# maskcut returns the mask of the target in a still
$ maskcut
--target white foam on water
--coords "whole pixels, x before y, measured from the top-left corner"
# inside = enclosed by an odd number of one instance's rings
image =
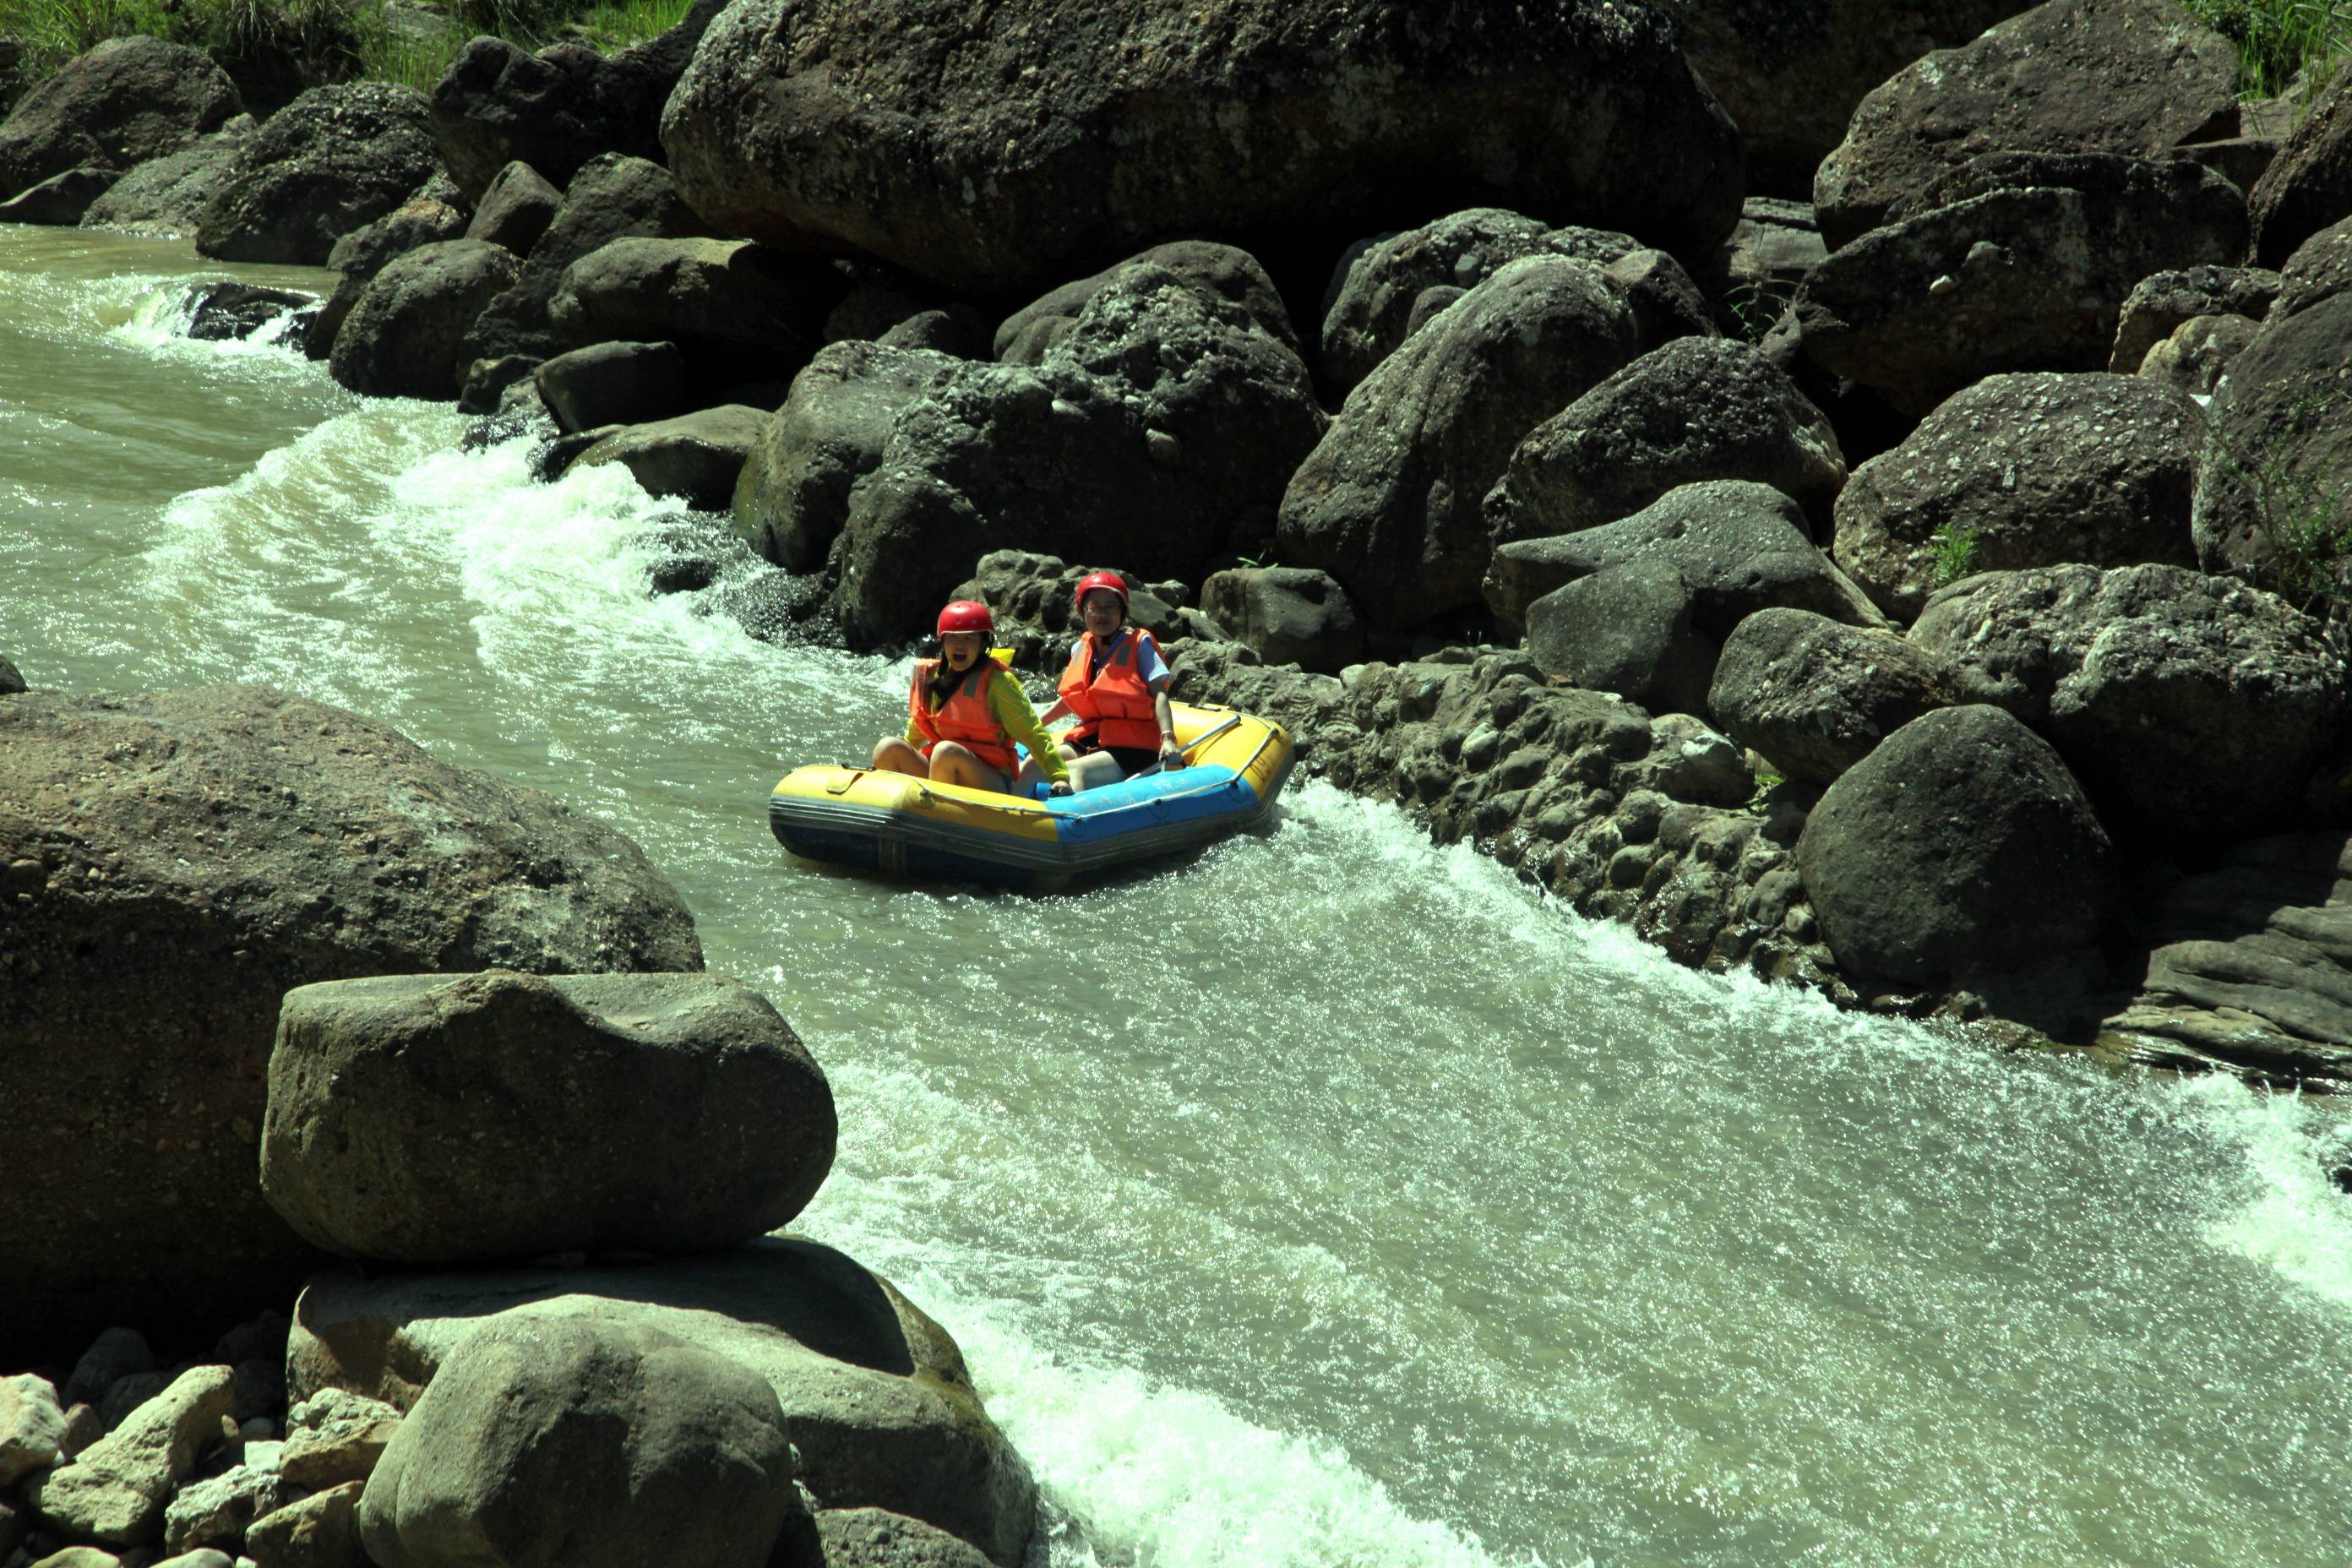
[[[2212,1246],[2272,1270],[2330,1308],[2352,1310],[2352,1194],[2337,1188],[2328,1176],[2329,1166],[2352,1163],[2352,1113],[2326,1098],[2265,1090],[2221,1075],[2210,1075],[2179,1086],[2179,1110],[2241,1156],[2242,1166],[2237,1191],[2223,1202],[2204,1232]]]

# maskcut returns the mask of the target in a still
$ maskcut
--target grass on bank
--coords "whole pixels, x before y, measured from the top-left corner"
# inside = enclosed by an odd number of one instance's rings
[[[387,79],[428,90],[468,38],[488,33],[533,49],[568,38],[608,52],[658,34],[683,17],[690,0],[454,0],[445,5],[379,0],[0,0],[0,35],[18,41],[18,79],[33,82],[106,39],[142,33],[205,50],[244,86],[258,79],[282,80],[292,92],[310,85],[360,79]]]
[[[2352,0],[2181,0],[2190,14],[2237,46],[2240,64],[2238,88],[2244,98],[2271,98],[2283,92],[2299,73],[2305,73],[2308,96],[2315,97],[2352,49]]]

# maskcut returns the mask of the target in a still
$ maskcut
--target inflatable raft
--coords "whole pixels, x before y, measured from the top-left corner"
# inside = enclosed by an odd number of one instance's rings
[[[1190,766],[1155,771],[1066,796],[1042,799],[966,788],[867,768],[814,765],[795,769],[776,785],[768,802],[771,830],[788,851],[806,858],[909,878],[966,880],[1028,891],[1050,890],[1074,879],[1141,859],[1187,852],[1267,822],[1292,763],[1292,737],[1280,725],[1220,707],[1175,704],[1171,710]]]

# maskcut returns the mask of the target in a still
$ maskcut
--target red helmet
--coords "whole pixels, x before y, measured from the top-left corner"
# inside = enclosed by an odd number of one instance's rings
[[[1129,605],[1129,591],[1124,582],[1117,574],[1107,571],[1098,571],[1084,576],[1076,586],[1073,602],[1074,605],[1082,608],[1087,593],[1098,589],[1108,590],[1118,596],[1124,615]]]
[[[992,617],[987,605],[975,601],[959,600],[948,604],[940,614],[936,630],[942,635],[953,632],[987,633],[992,632]]]

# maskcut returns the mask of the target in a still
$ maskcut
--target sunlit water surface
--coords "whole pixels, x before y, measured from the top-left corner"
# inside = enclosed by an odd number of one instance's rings
[[[761,985],[825,1063],[844,1112],[840,1161],[803,1226],[895,1278],[960,1337],[995,1414],[1041,1475],[1058,1531],[1037,1553],[1056,1565],[1769,1564],[2322,1564],[2352,1557],[2352,1204],[2322,1173],[2348,1134],[2330,1105],[2009,1055],[1674,967],[1617,930],[1579,922],[1467,851],[1433,849],[1393,812],[1307,784],[1288,794],[1280,828],[1156,876],[1042,900],[881,885],[787,861],[764,828],[764,790],[788,764],[858,755],[898,718],[903,665],[757,643],[687,599],[647,596],[648,531],[675,513],[610,468],[534,487],[519,447],[457,455],[462,421],[443,406],[354,399],[283,348],[192,343],[178,335],[185,284],[231,273],[320,287],[323,274],[212,266],[170,245],[0,227],[0,647],[37,685],[82,691],[263,680],[388,721],[444,757],[575,800],[641,842],[693,905],[712,966]]]

